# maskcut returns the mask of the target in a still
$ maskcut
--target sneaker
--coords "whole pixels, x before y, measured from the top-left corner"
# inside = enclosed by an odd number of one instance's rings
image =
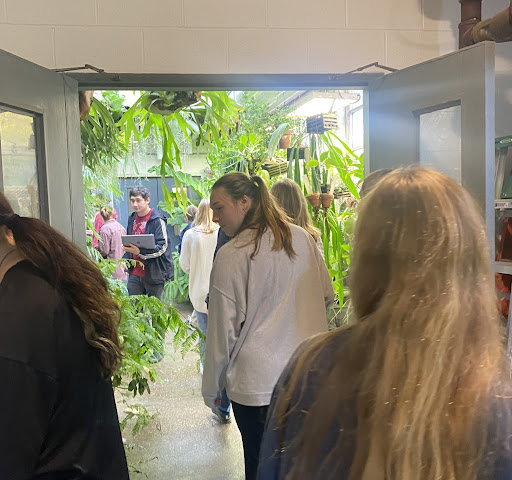
[[[211,408],[212,412],[216,417],[218,421],[223,424],[231,423],[231,419],[230,414],[229,412],[224,412],[217,407],[215,407]]]

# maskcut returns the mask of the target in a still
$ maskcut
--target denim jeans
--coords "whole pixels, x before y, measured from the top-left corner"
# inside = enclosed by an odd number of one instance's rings
[[[197,327],[206,338],[207,330],[207,322],[208,318],[207,313],[200,312],[196,310],[194,310],[196,315],[197,321]],[[204,357],[205,341],[201,339],[200,344],[200,355],[201,363],[204,363]]]
[[[194,309],[197,319],[197,325],[199,330],[206,336],[207,332],[207,327],[208,317],[207,313],[200,312]],[[231,408],[231,403],[228,397],[225,389],[223,389],[221,393],[221,401],[219,407],[219,409],[225,412],[230,412]],[[200,355],[201,363],[205,362],[204,361],[204,356],[205,342],[201,340],[200,351]]]

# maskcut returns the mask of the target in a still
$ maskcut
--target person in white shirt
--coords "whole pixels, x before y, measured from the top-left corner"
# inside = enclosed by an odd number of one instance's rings
[[[278,208],[265,183],[260,177],[236,172],[224,175],[213,186],[210,198],[214,219],[227,235],[233,238],[218,251],[211,273],[209,297],[209,312],[202,391],[205,404],[213,409],[220,403],[220,393],[225,386],[232,403],[234,415],[243,439],[246,479],[251,480],[256,478],[259,451],[268,407],[275,384],[294,351],[304,340],[315,334],[327,331],[326,308],[334,301],[334,293],[328,271],[312,236],[301,228],[289,223],[282,209]]]
[[[213,213],[210,207],[210,203],[209,199],[202,199],[199,205],[195,220],[195,226],[186,231],[183,237],[181,248],[180,260],[180,265],[184,272],[189,274],[189,297],[194,308],[197,319],[197,325],[201,332],[206,336],[208,315],[207,314],[207,306],[205,301],[209,288],[209,282],[217,240],[219,226],[212,221]],[[201,340],[201,364],[203,364],[204,354],[204,342]]]

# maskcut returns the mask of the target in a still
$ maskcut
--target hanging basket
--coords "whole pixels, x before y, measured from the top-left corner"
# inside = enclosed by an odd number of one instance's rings
[[[269,161],[262,164],[261,168],[268,171],[270,177],[272,178],[287,172],[288,166],[288,162],[281,160],[276,161]]]
[[[336,130],[338,127],[338,119],[336,114],[325,113],[310,117],[306,118],[306,129],[307,133],[311,133],[322,134],[326,131],[332,130]]]
[[[201,98],[202,91],[178,91],[174,92],[170,91],[164,92],[152,92],[145,98],[141,105],[144,108],[152,113],[162,115],[170,115],[183,108],[189,106],[198,102]]]

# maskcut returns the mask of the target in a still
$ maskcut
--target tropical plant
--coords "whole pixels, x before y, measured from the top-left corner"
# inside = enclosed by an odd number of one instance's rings
[[[305,128],[298,128],[289,162],[287,175],[301,186],[305,193],[321,192],[326,193],[331,192],[347,200],[338,207],[334,201],[329,208],[309,206],[315,226],[320,229],[326,265],[330,274],[336,296],[336,304],[331,315],[331,326],[336,327],[347,321],[346,315],[339,314],[346,302],[347,289],[344,280],[348,272],[351,248],[351,230],[356,214],[353,207],[359,198],[358,187],[363,177],[363,155],[356,155],[345,142],[332,132],[328,131],[322,134],[306,134]],[[299,148],[307,141],[311,159],[307,162],[299,159]]]
[[[300,124],[300,120],[288,118],[289,108],[278,107],[271,112],[268,102],[258,101],[257,92],[243,92],[239,102],[241,110],[238,115],[238,124],[228,137],[224,138],[218,143],[212,144],[207,158],[212,174],[212,182],[224,174],[233,171],[241,171],[250,174],[266,175],[262,171],[261,166],[267,160],[278,156],[285,157],[286,153],[277,149],[277,145],[283,132]]]
[[[126,149],[119,130],[116,124],[116,118],[120,118],[122,114],[123,97],[116,92],[103,92],[103,98],[108,100],[111,104],[108,108],[100,101],[93,97],[90,113],[81,123],[81,140],[83,184],[86,228],[95,235],[93,222],[93,218],[100,208],[111,201],[113,196],[121,196],[117,174],[117,168],[119,163],[124,161]],[[88,237],[89,244],[92,238]]]
[[[142,405],[130,403],[129,398],[151,392],[151,384],[159,380],[155,367],[154,358],[155,353],[159,352],[167,332],[172,333],[174,351],[184,356],[188,352],[193,351],[198,353],[198,340],[202,334],[197,328],[190,326],[182,320],[178,312],[172,305],[162,302],[155,297],[149,297],[144,295],[128,296],[124,283],[112,277],[112,273],[120,261],[108,260],[102,260],[98,264],[106,279],[112,296],[121,309],[121,323],[119,329],[119,334],[123,351],[123,359],[120,367],[112,377],[113,386],[123,395],[127,416],[121,423],[122,428],[126,425],[128,421],[135,417],[135,423],[133,427],[134,434],[152,418]]]
[[[195,96],[196,102],[192,104],[183,103],[183,97],[191,98],[191,95],[180,96],[175,92],[143,92],[138,100],[123,115],[118,123],[124,134],[125,145],[127,148],[132,139],[138,140],[143,139],[155,134],[162,146],[162,156],[159,172],[163,180],[167,174],[174,178],[177,193],[173,196],[162,180],[162,188],[167,209],[171,214],[175,208],[175,201],[184,210],[187,204],[186,190],[179,174],[182,166],[181,157],[182,149],[177,140],[175,132],[180,130],[189,144],[194,139],[197,144],[213,144],[220,145],[221,139],[226,138],[230,130],[236,125],[239,108],[237,104],[226,92],[200,92],[201,96]]]
[[[167,282],[164,288],[164,299],[171,301],[173,300],[178,303],[182,303],[188,300],[189,296],[189,275],[183,271],[179,263],[179,257],[180,255],[177,251],[173,252],[174,276],[174,280]]]

